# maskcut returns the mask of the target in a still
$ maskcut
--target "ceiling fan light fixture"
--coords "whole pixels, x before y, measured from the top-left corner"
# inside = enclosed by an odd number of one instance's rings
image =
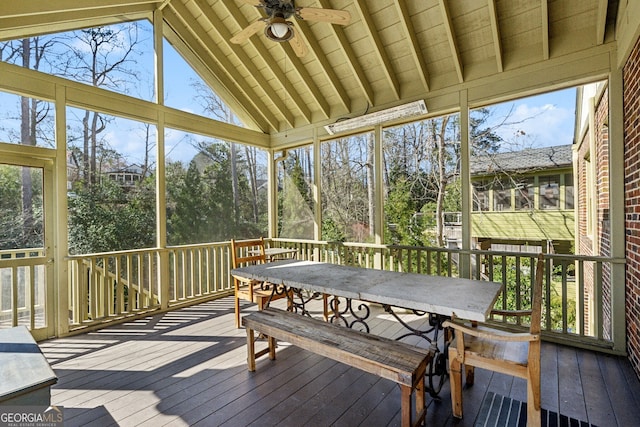
[[[294,34],[291,22],[287,21],[281,17],[274,17],[269,24],[265,27],[265,34],[267,38],[273,41],[279,42],[283,42],[288,41],[292,38]]]

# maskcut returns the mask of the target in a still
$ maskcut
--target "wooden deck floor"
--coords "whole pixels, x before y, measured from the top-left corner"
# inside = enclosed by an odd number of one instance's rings
[[[245,332],[233,326],[233,300],[225,298],[86,334],[42,342],[41,347],[59,378],[52,392],[52,404],[64,406],[66,426],[108,425],[157,427],[162,425],[241,426],[378,426],[399,425],[400,395],[398,387],[393,383],[285,344],[279,344],[278,360],[259,359],[255,373],[247,372],[245,361]],[[599,426],[640,426],[640,384],[626,359],[544,343],[542,354],[542,407]],[[448,382],[442,389],[441,400],[428,398],[427,426],[473,426],[484,395],[490,391],[525,401],[525,381],[477,369],[475,386],[464,390],[464,420],[452,419]],[[375,306],[373,332],[388,336],[397,336],[399,324]],[[407,316],[411,322],[423,322],[414,316]]]

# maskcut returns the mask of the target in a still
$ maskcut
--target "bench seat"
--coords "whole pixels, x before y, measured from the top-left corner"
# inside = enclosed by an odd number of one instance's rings
[[[27,405],[50,406],[50,387],[57,382],[57,377],[29,331],[24,325],[0,330],[0,406],[10,405],[29,406]]]
[[[415,389],[415,420],[413,425],[423,424],[426,413],[425,400],[425,372],[431,356],[428,351],[401,342],[343,327],[334,325],[320,320],[273,308],[266,308],[261,311],[252,313],[243,317],[241,322],[247,329],[248,369],[255,372],[255,358],[268,352],[271,359],[275,359],[275,348],[276,340],[280,340],[331,359],[393,381],[400,385],[402,397],[402,426],[410,426],[412,415],[412,394]],[[255,332],[261,333],[268,338],[269,348],[259,353],[255,352]]]

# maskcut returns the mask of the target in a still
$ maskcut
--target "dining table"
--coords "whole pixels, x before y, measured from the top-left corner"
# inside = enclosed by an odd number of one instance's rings
[[[270,289],[273,295],[287,293],[289,309],[304,315],[311,315],[308,307],[310,301],[328,295],[331,316],[329,321],[369,332],[370,309],[368,303],[378,304],[402,324],[406,332],[395,338],[399,340],[412,336],[421,337],[430,343],[429,349],[433,354],[429,370],[429,390],[432,395],[437,395],[446,376],[447,339],[439,340],[438,331],[442,330],[442,322],[453,317],[478,322],[486,321],[502,289],[502,285],[496,282],[358,267],[315,261],[290,259],[232,269],[231,274],[235,277],[262,282],[265,289]],[[408,324],[400,313],[408,309],[416,314],[429,316],[429,326],[421,329]]]

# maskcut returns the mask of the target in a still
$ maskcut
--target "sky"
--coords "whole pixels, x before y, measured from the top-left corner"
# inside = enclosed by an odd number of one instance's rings
[[[527,148],[572,144],[575,122],[576,87],[557,91],[491,106],[493,125],[497,126],[501,122],[506,123],[496,128],[496,133],[502,137],[507,143],[512,143]]]

